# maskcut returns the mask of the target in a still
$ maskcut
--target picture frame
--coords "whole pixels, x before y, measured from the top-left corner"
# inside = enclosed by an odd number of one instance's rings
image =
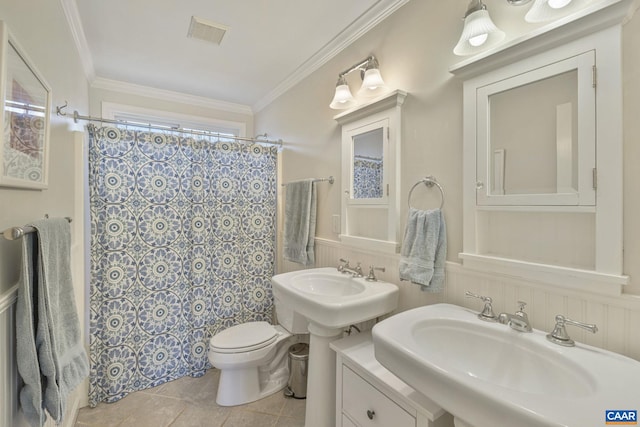
[[[0,21],[0,98],[2,102],[2,112],[0,119],[0,187],[5,187],[41,190],[48,188],[49,142],[50,136],[51,88],[13,36],[4,21]]]

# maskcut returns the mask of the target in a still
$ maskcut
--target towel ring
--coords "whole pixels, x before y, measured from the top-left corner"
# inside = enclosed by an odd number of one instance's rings
[[[434,185],[437,186],[440,191],[441,195],[441,200],[440,209],[442,209],[444,205],[445,197],[444,191],[441,185],[437,181],[435,177],[431,176],[427,176],[414,184],[410,190],[408,197],[408,207],[411,208],[411,197],[414,190],[418,185],[423,184],[430,188],[432,188]]]

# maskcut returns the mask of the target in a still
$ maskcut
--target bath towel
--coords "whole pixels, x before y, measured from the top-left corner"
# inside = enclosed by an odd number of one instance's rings
[[[444,270],[446,259],[446,227],[443,214],[440,209],[426,211],[410,208],[401,251],[401,258],[399,266],[401,280],[407,280],[422,286],[422,290],[428,292],[439,292],[443,290],[445,275]]]
[[[88,359],[82,341],[80,326],[75,301],[70,264],[70,227],[67,219],[48,219],[31,224],[37,231],[23,237],[23,263],[19,286],[16,320],[18,369],[25,384],[20,393],[20,401],[26,417],[32,426],[42,426],[46,417],[43,410],[47,410],[56,423],[62,422],[66,407],[66,401],[69,394],[88,374]]]
[[[315,260],[314,251],[314,247],[316,224],[316,186],[312,179],[302,180],[304,181],[293,182],[286,185],[284,228],[284,259],[307,266],[313,265]]]

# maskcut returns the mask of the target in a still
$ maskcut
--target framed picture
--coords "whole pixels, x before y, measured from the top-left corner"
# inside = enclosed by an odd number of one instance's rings
[[[51,103],[51,89],[13,37],[4,22],[0,20],[0,98],[2,102],[2,114],[0,121],[2,132],[0,136],[0,186],[33,189],[46,189],[48,184],[49,135]]]

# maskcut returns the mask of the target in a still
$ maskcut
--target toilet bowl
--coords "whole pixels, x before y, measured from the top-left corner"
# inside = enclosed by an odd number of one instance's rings
[[[216,403],[221,406],[234,406],[258,400],[283,389],[287,384],[289,374],[287,357],[289,346],[298,339],[293,334],[308,333],[306,319],[289,309],[281,306],[280,302],[275,300],[276,312],[281,324],[275,326],[263,321],[250,322],[230,327],[210,338],[208,357],[211,364],[220,370],[220,375]]]

